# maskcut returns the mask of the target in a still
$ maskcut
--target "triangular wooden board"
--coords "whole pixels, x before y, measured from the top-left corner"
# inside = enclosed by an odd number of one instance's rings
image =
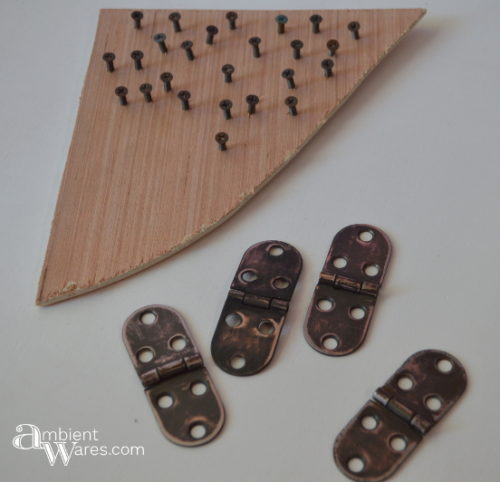
[[[145,10],[141,29],[134,29],[130,10],[101,10],[95,42],[81,98],[75,129],[61,186],[40,283],[37,304],[47,305],[100,288],[146,268],[172,255],[212,230],[233,214],[286,165],[350,95],[369,73],[426,12],[422,9],[395,10],[245,11],[238,11],[237,30],[229,30],[224,11],[183,10],[181,20],[182,32],[174,33],[167,10]],[[221,130],[229,134],[228,151],[219,152],[213,136]],[[163,55],[151,37],[160,31],[167,34],[168,53]],[[254,93],[260,97],[256,115],[248,116],[245,97]],[[287,68],[294,69],[297,88],[290,91],[280,73]],[[298,116],[290,116],[283,100],[291,94],[298,98]],[[183,112],[177,93],[181,90],[191,91],[191,110]],[[225,120],[218,101],[227,98],[233,101],[232,120]],[[128,106],[120,106],[114,91],[120,84],[128,88]],[[153,84],[153,103],[146,103],[138,86],[145,82]],[[144,51],[143,70],[135,71],[130,54],[134,50]],[[326,79],[320,64],[326,57],[335,61],[333,77]],[[254,36],[261,37],[261,58],[254,58],[248,39]],[[165,71],[173,72],[172,92],[164,92],[160,74]],[[108,73],[101,55],[112,51],[116,56],[114,72]],[[295,39],[303,40],[302,59],[293,59],[290,42]],[[235,65],[232,83],[225,83],[220,67],[227,63]],[[207,25],[216,25],[219,29],[213,46],[205,43]],[[183,40],[192,40],[195,60],[189,61],[180,45]],[[285,34],[277,34],[276,14],[285,14],[288,18]],[[323,17],[319,34],[313,34],[309,17],[317,13]],[[326,42],[336,38],[340,44],[336,57],[329,57]],[[352,21],[360,22],[360,40],[355,40],[346,26]]]

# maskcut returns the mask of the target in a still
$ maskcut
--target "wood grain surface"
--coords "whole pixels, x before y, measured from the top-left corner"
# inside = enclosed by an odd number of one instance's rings
[[[369,73],[426,12],[422,9],[399,10],[238,11],[237,30],[229,30],[224,11],[181,10],[182,32],[174,33],[166,10],[145,10],[141,29],[134,29],[129,10],[102,10],[58,199],[36,302],[42,305],[52,304],[107,285],[148,267],[170,256],[216,227],[239,209],[285,166],[335,112]],[[341,45],[335,57],[334,77],[325,78],[320,61],[329,58],[326,41],[336,38]],[[151,37],[158,32],[166,32],[169,52],[163,55]],[[296,89],[290,90],[280,74],[285,67],[295,69]],[[248,116],[245,98],[250,93],[260,97],[256,115]],[[213,138],[219,130],[229,134],[228,151],[221,152]],[[291,94],[298,98],[298,116],[290,116],[283,100]],[[183,112],[177,93],[181,90],[191,91],[191,110]],[[233,102],[232,120],[225,120],[218,101],[228,98]],[[159,76],[165,70],[173,73],[172,92],[164,92]],[[120,106],[114,91],[120,84],[128,88],[128,106]],[[289,16],[285,34],[278,35],[274,18],[279,13]],[[143,70],[135,71],[130,54],[134,50],[144,51]],[[301,59],[293,60],[290,42],[296,38],[304,42]],[[115,72],[108,73],[102,56],[105,51],[116,54]],[[146,103],[138,87],[145,82],[152,83],[153,103]],[[261,37],[261,58],[254,58],[248,39],[253,36]],[[317,12],[323,17],[320,34],[313,34],[309,17]],[[220,29],[212,46],[205,43],[207,25],[215,25]],[[232,83],[225,83],[221,68],[226,63],[235,65]],[[180,43],[192,39],[195,61],[188,61]],[[355,41],[346,26],[353,20],[360,22],[360,39]]]

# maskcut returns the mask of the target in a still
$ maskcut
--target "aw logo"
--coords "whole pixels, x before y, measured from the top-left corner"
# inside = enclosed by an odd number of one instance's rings
[[[54,431],[41,432],[39,428],[35,425],[29,424],[21,424],[16,427],[16,430],[19,434],[14,437],[12,441],[14,447],[21,450],[44,450],[51,466],[55,465],[58,455],[64,466],[67,466],[73,453],[74,449],[78,442],[74,441],[70,441],[68,445],[66,440],[56,439],[58,433]]]

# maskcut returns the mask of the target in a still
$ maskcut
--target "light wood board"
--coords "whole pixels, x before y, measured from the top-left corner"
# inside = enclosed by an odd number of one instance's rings
[[[37,304],[47,305],[100,288],[146,268],[170,256],[216,227],[239,209],[285,166],[335,112],[369,73],[426,12],[422,9],[392,10],[238,11],[237,30],[229,30],[224,11],[181,10],[182,32],[174,34],[168,10],[145,10],[141,30],[133,29],[129,10],[102,10],[59,195],[39,287]],[[334,58],[334,77],[325,79],[320,63],[328,56],[326,41],[334,37],[341,46]],[[164,93],[159,76],[164,70],[174,73],[173,92]],[[164,56],[151,38],[157,32],[166,32],[169,52]],[[245,96],[256,93],[260,99],[255,116],[247,116]],[[219,152],[213,136],[221,130],[229,134],[228,151]],[[176,94],[180,90],[191,91],[191,110],[183,112]],[[280,74],[285,67],[294,69],[297,88],[291,91]],[[225,120],[218,104],[225,97],[233,101],[233,119]],[[120,106],[113,90],[120,85],[128,86],[128,107]],[[146,103],[138,89],[144,81],[153,84],[153,103]],[[298,98],[298,116],[290,116],[283,100],[291,94]],[[108,51],[116,53],[115,71],[108,74],[101,54]],[[253,36],[262,37],[261,58],[254,58],[248,39]],[[205,44],[206,26],[213,24],[220,29],[213,46]],[[290,42],[296,38],[304,42],[301,60],[293,60]],[[274,18],[279,13],[289,16],[285,34],[278,35]],[[312,34],[309,16],[317,12],[323,17],[320,34]],[[221,67],[228,62],[236,67],[232,83],[224,83]],[[134,71],[131,50],[144,51],[143,70]],[[189,62],[179,44],[191,39],[196,60]],[[354,40],[346,25],[354,20],[361,24],[360,39]]]

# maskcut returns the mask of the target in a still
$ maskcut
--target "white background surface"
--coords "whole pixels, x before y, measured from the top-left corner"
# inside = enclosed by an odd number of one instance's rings
[[[148,0],[129,6],[121,0],[51,1],[2,0],[0,7],[0,68],[1,264],[0,477],[4,481],[170,481],[174,482],[343,481],[331,457],[334,438],[375,389],[411,354],[426,347],[448,350],[463,362],[470,378],[467,392],[452,412],[436,427],[394,478],[399,481],[496,481],[500,479],[498,424],[500,314],[499,115],[499,1],[412,1],[400,0],[313,2],[255,0],[252,8],[350,8],[427,7],[428,14],[282,174],[221,228],[164,263],[109,288],[46,309],[34,306],[36,288],[100,7],[241,9],[249,5],[245,2],[194,1],[184,4]],[[168,304],[178,309],[188,322],[227,408],[226,427],[213,444],[190,450],[168,443],[159,430],[121,340],[121,324],[134,309],[152,303]],[[225,374],[214,365],[208,347],[232,277],[246,247],[264,239],[280,239],[295,245],[304,257],[304,268],[272,366],[257,376],[242,379]],[[358,222],[375,224],[386,231],[394,244],[394,255],[367,340],[357,353],[341,359],[322,356],[307,346],[301,331],[309,299],[333,236],[341,227]],[[50,468],[43,452],[20,452],[10,444],[17,424],[33,423],[45,430],[64,428],[99,430],[99,443],[144,445],[145,457],[74,457],[68,467]]]

